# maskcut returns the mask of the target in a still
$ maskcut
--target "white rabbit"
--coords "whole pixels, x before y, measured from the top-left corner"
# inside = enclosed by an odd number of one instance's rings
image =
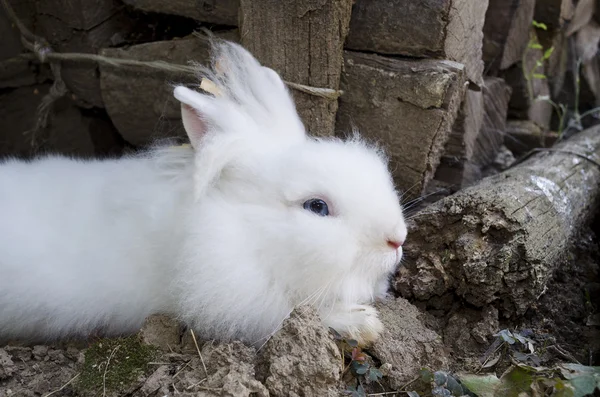
[[[316,139],[307,136],[288,91],[276,72],[260,65],[248,52],[235,43],[213,41],[213,68],[203,72],[216,86],[217,97],[179,86],[173,92],[182,105],[182,119],[192,147],[156,147],[142,154],[119,159],[86,161],[52,155],[30,161],[6,160],[0,164],[0,339],[45,340],[101,334],[109,336],[136,332],[149,314],[168,313],[179,317],[204,338],[237,339],[260,346],[297,305],[309,303],[317,307],[325,324],[365,345],[375,340],[383,328],[375,310],[367,304],[386,293],[387,279],[400,261],[406,230],[403,213],[383,154],[360,140]]]

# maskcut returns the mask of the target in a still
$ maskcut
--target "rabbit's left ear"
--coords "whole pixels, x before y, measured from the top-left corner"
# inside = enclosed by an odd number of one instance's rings
[[[203,95],[199,93],[182,86],[176,88],[174,93],[176,98],[181,102],[181,114],[183,125],[192,146],[197,150],[199,143],[206,133],[209,126],[208,118],[203,114],[201,110],[203,99]],[[204,103],[204,106],[211,106],[207,103]]]

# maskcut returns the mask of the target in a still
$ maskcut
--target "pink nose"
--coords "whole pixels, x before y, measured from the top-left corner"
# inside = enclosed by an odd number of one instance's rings
[[[404,242],[403,241],[389,240],[387,241],[387,245],[396,250],[402,246]]]

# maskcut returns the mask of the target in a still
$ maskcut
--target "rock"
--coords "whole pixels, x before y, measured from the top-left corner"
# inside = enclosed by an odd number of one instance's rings
[[[144,343],[156,346],[165,351],[174,348],[180,344],[183,326],[175,319],[166,315],[159,314],[150,316],[146,319],[139,333],[141,338]]]
[[[24,347],[18,346],[6,346],[0,349],[0,397],[17,396],[35,396],[46,395],[59,389],[76,376],[78,368],[75,360],[67,359],[62,355],[63,360],[55,360],[59,353],[54,353],[53,357],[48,356],[53,349],[47,346]],[[71,395],[72,390],[70,386],[66,386],[63,395]]]
[[[11,377],[15,370],[15,366],[11,356],[5,349],[0,349],[0,380],[4,380]]]
[[[411,196],[420,196],[427,184],[433,177],[456,118],[466,89],[463,64],[448,61],[426,60],[403,60],[384,57],[378,55],[357,53],[346,51],[344,69],[341,86],[345,93],[340,99],[340,107],[338,112],[336,130],[346,132],[350,132],[354,126],[367,138],[381,143],[390,157],[395,182],[402,189],[411,189]]]
[[[264,383],[272,396],[334,397],[340,395],[341,354],[329,331],[322,323],[314,308],[305,306],[295,309],[289,318],[285,320],[282,327],[266,344],[261,352],[262,369],[261,374],[265,379]]]
[[[401,298],[387,300],[377,305],[381,319],[385,328],[379,340],[375,342],[372,348],[373,355],[384,365],[391,364],[388,377],[392,388],[399,389],[409,381],[415,378],[422,367],[426,367],[438,370],[446,369],[449,365],[447,353],[444,348],[441,336],[424,325],[421,312],[406,300]]]

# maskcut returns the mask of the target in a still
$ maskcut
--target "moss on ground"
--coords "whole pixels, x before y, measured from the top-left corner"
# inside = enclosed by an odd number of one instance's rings
[[[157,355],[157,348],[143,344],[138,336],[134,335],[129,337],[112,339],[103,339],[90,346],[85,353],[85,361],[81,373],[75,387],[87,395],[98,393],[102,394],[105,388],[107,392],[121,391],[127,389],[138,377],[146,372],[148,365]]]

